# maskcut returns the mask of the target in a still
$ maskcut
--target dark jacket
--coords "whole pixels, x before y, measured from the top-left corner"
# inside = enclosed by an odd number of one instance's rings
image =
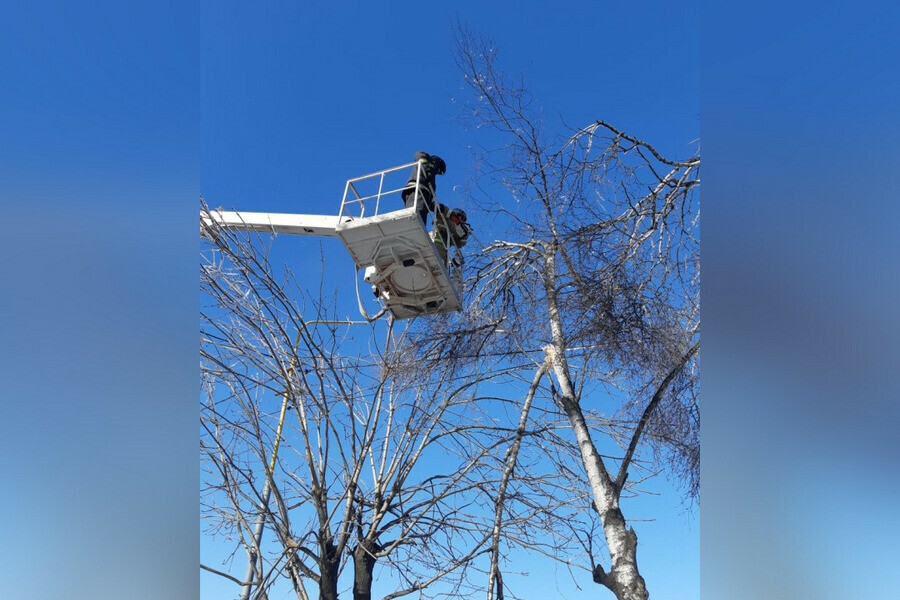
[[[419,181],[419,193],[429,211],[435,210],[433,202],[436,191],[436,175],[443,174],[445,167],[444,161],[439,157],[430,155],[419,150],[414,157],[415,161],[425,160],[421,176],[418,175],[418,165],[413,167],[406,186],[401,193],[404,202],[407,207],[411,206],[414,198],[414,193],[416,186],[417,176]]]

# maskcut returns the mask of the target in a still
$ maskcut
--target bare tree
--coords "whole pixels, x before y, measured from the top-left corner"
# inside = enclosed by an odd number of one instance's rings
[[[470,574],[485,572],[476,559],[490,552],[496,491],[501,484],[498,458],[523,431],[497,426],[484,407],[504,400],[479,397],[479,388],[491,379],[477,361],[442,361],[426,366],[417,363],[416,349],[390,321],[364,325],[369,346],[347,343],[346,325],[329,312],[332,301],[306,296],[288,271],[279,279],[268,259],[267,237],[224,230],[204,220],[205,249],[201,273],[202,289],[209,304],[202,310],[202,369],[205,393],[202,415],[205,476],[203,514],[210,534],[248,556],[251,567],[245,579],[230,574],[228,567],[202,566],[242,586],[244,597],[265,598],[274,583],[287,580],[299,599],[337,600],[345,567],[351,566],[354,600],[372,598],[375,567],[381,564],[395,584],[384,600],[415,593],[427,598],[432,584],[441,581],[442,593],[470,594],[474,589]],[[501,518],[499,523],[510,528],[533,517],[535,510]],[[259,533],[264,523],[269,540]]]
[[[506,355],[512,358],[531,351],[531,361],[517,361],[519,369],[532,369],[533,381],[526,395],[519,430],[525,431],[532,399],[542,388],[565,419],[574,443],[556,437],[558,443],[571,446],[580,462],[580,474],[572,471],[565,452],[555,448],[558,473],[585,487],[591,498],[586,513],[567,521],[589,559],[592,580],[608,588],[620,600],[644,600],[650,596],[637,565],[637,536],[620,509],[623,492],[633,486],[640,456],[680,478],[690,499],[696,499],[699,485],[699,415],[696,392],[699,327],[698,245],[694,233],[699,213],[695,192],[699,179],[699,154],[675,161],[662,156],[653,146],[600,120],[578,129],[564,129],[555,136],[547,131],[535,102],[521,85],[508,80],[496,66],[496,52],[490,42],[459,28],[456,59],[473,97],[464,106],[466,121],[493,139],[479,149],[477,179],[469,198],[480,210],[480,222],[492,224],[498,241],[483,244],[483,253],[470,261],[470,295],[465,316],[446,323],[431,323],[419,333],[420,352],[430,357]],[[503,598],[504,588],[498,558],[502,514],[514,506],[506,488],[522,474],[518,439],[510,449],[497,497],[488,596]],[[600,542],[590,524],[594,511],[599,517],[608,566],[595,553]],[[615,440],[622,449],[616,456],[602,456],[596,443],[600,437]],[[553,374],[545,387],[540,384],[545,374]],[[546,446],[547,436],[533,439]]]

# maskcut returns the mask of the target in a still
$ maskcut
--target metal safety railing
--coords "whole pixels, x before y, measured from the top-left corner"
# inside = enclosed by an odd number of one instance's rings
[[[410,188],[409,179],[404,173],[417,166],[414,193],[414,210],[418,211],[424,199],[420,193],[421,184],[425,178],[423,161],[416,161],[347,180],[339,213],[339,221],[348,216],[355,219],[371,217],[405,208],[401,192]],[[430,190],[434,199],[430,212],[433,216],[438,205],[434,190]],[[381,201],[389,197],[392,204],[388,210],[382,210],[385,206]]]
[[[427,188],[431,201],[427,202],[422,192],[426,187],[425,161],[415,161],[347,180],[338,217],[340,224],[350,220],[370,218],[409,208],[403,198],[403,190],[409,190],[413,195],[412,209],[414,214],[422,214],[425,219],[423,226],[429,230],[427,215],[431,214],[429,234],[440,262],[450,277],[451,284],[461,293],[463,258],[461,250],[450,243],[449,225],[446,212],[439,210],[441,206],[433,188]],[[415,168],[415,179],[409,177]],[[452,261],[449,255],[452,251],[455,255]]]

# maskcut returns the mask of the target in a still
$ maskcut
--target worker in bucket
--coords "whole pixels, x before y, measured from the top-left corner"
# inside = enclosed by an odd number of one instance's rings
[[[406,208],[411,208],[416,204],[418,191],[418,205],[417,212],[427,228],[427,216],[429,212],[435,212],[435,223],[431,236],[443,265],[447,267],[449,246],[460,248],[464,246],[472,229],[466,221],[466,213],[460,209],[452,209],[436,201],[436,175],[443,175],[446,170],[446,163],[441,157],[418,150],[414,157],[418,164],[412,168],[406,187],[400,192]]]
[[[427,213],[435,211],[436,175],[441,175],[445,173],[446,169],[445,161],[436,155],[430,155],[421,151],[415,153],[414,160],[421,164],[422,170],[419,174],[419,164],[413,167],[410,177],[401,195],[406,208],[414,207],[418,198],[417,212],[422,220],[423,224],[427,226]]]
[[[449,246],[461,248],[465,245],[472,230],[467,221],[467,214],[461,209],[450,209],[444,205],[439,204],[435,219],[435,226],[431,236],[443,265],[447,266]]]

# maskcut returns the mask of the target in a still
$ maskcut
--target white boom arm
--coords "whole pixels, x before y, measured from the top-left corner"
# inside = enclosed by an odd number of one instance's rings
[[[203,219],[209,224],[209,219],[226,228],[267,233],[281,233],[333,237],[337,237],[336,227],[341,222],[348,222],[353,219],[349,217],[338,218],[338,216],[248,212],[242,212],[210,210],[208,219],[204,214]]]

